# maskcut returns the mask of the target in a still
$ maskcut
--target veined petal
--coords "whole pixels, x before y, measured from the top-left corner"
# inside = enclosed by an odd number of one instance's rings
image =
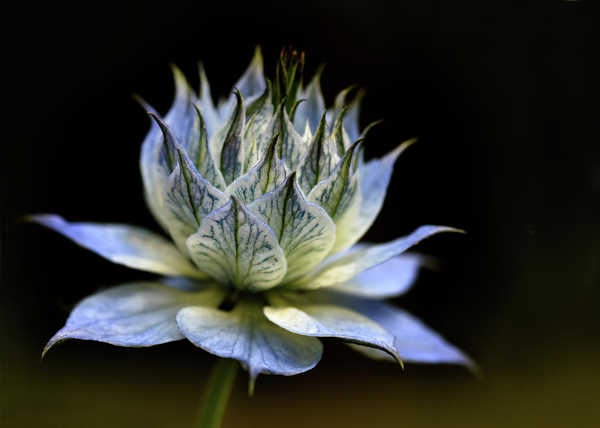
[[[307,146],[304,140],[295,129],[289,118],[285,108],[285,99],[279,105],[271,120],[263,137],[263,146],[276,135],[280,133],[280,138],[277,150],[278,156],[283,159],[291,170],[295,170],[299,164],[301,156],[305,151]]]
[[[290,287],[314,289],[327,286],[349,280],[360,273],[378,265],[400,254],[424,239],[432,235],[443,232],[465,232],[451,227],[426,225],[420,227],[409,235],[383,244],[360,245],[352,248],[345,252],[337,254],[324,261],[305,277],[290,285]]]
[[[279,284],[285,275],[287,268],[285,257],[283,251],[279,245],[275,236],[268,226],[260,220],[242,203],[233,195],[228,203],[223,207],[207,216],[196,233],[188,239],[187,244],[190,255],[197,266],[222,284],[229,284],[240,289],[249,289],[253,291],[266,290]]]
[[[242,300],[230,312],[204,307],[189,307],[181,310],[177,315],[177,324],[182,333],[195,345],[217,356],[237,359],[246,367],[250,375],[250,389],[252,392],[255,379],[260,373],[286,375],[294,375],[312,369],[320,360],[322,353],[322,345],[318,339],[291,333],[277,326],[265,318],[262,312],[262,306],[259,302]]]
[[[182,339],[185,338],[178,329],[175,320],[177,314],[183,307],[200,305],[217,306],[224,298],[224,291],[218,287],[209,288],[198,292],[185,292],[160,283],[140,282],[115,287],[88,297],[79,303],[71,313],[65,326],[46,344],[43,354],[56,344],[68,339],[92,340],[120,346],[135,347],[146,347]]]
[[[416,280],[421,267],[427,263],[427,259],[423,256],[418,254],[406,254],[406,253],[392,258],[381,264],[371,268],[346,281],[331,285],[330,290],[365,298],[380,299],[385,299],[400,296],[410,289]]]
[[[166,181],[172,170],[169,163],[160,128],[157,124],[153,123],[142,144],[140,163],[146,201],[152,214],[162,227],[167,230],[166,224],[162,218],[163,191]],[[183,73],[177,67],[172,66],[175,82],[176,94],[172,105],[164,120],[183,141],[189,140],[194,128],[194,122],[196,114],[193,105],[195,98]]]
[[[394,164],[402,152],[416,142],[416,138],[405,142],[381,159],[374,159],[361,166],[360,189],[362,199],[359,211],[354,223],[347,233],[347,240],[350,245],[360,240],[374,222],[383,205],[393,170]]]
[[[284,161],[277,156],[276,149],[279,138],[279,135],[275,135],[267,147],[261,160],[245,174],[237,179],[225,190],[225,194],[229,196],[235,196],[241,200],[244,204],[249,204],[256,200],[268,192],[273,190],[284,181],[286,177],[290,172]]]
[[[248,207],[258,218],[266,223],[273,232],[284,252],[288,267],[284,281],[292,281],[312,269],[327,256],[335,241],[335,224],[323,209],[317,205],[306,202],[298,187],[293,173],[275,190],[266,194]]]
[[[307,150],[302,157],[298,169],[298,182],[305,195],[310,194],[311,190],[320,182],[326,180],[331,174],[340,160],[336,152],[336,149],[327,129],[325,114],[323,114],[316,130],[316,132]]]
[[[198,271],[189,260],[182,255],[172,243],[159,235],[142,228],[127,225],[117,224],[69,223],[59,216],[47,214],[30,216],[29,220],[39,223],[64,235],[81,246],[90,250],[111,261],[131,268],[165,275],[180,276],[186,276],[196,278],[206,278],[206,275]]]
[[[312,305],[288,306],[282,301],[278,306],[268,306],[263,309],[265,315],[270,321],[291,332],[305,336],[320,337],[331,337],[340,339],[347,342],[375,348],[388,354],[401,363],[400,357],[394,345],[394,336],[389,332],[367,317],[349,309],[332,305]]]
[[[325,112],[325,103],[320,84],[320,80],[323,69],[321,65],[305,89],[301,90],[298,97],[301,99],[305,99],[306,101],[298,106],[295,116],[294,121],[296,129],[301,130],[305,129],[307,123],[310,129],[314,130],[317,129],[321,117]]]
[[[361,143],[360,139],[352,145],[327,179],[317,184],[309,194],[307,200],[322,206],[336,224],[336,241],[331,253],[340,251],[348,247],[348,231],[354,224],[355,219],[360,208],[359,171],[355,171],[352,167],[355,152]]]
[[[271,100],[271,84],[267,80],[267,87],[262,96],[249,106],[246,112],[247,118],[250,117],[247,124],[244,136],[244,141],[246,158],[244,172],[248,171],[252,167],[256,164],[263,155],[264,149],[260,144],[271,120],[273,113],[273,106]]]
[[[237,100],[236,107],[229,119],[215,134],[211,139],[210,146],[223,176],[227,186],[243,173],[245,166],[244,134],[245,124],[245,110],[243,98],[239,90],[235,89],[235,93]]]
[[[184,152],[178,151],[178,162],[165,187],[164,206],[164,217],[171,235],[176,245],[183,254],[188,254],[186,242],[188,238],[196,232],[202,221],[207,215],[226,204],[228,200],[227,196],[210,184],[207,180],[203,179]]]

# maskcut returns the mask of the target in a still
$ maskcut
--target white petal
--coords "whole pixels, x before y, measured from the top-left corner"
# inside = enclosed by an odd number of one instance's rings
[[[359,188],[359,171],[354,171],[353,164],[354,156],[360,145],[360,141],[358,141],[347,151],[329,177],[315,186],[307,197],[307,201],[315,203],[324,208],[328,215],[332,218],[336,225],[336,241],[331,253],[336,253],[348,247],[348,231],[352,226],[360,208],[360,204],[361,196]]]
[[[284,281],[292,281],[312,269],[327,256],[335,241],[335,224],[323,209],[317,205],[306,202],[297,185],[294,173],[275,190],[267,194],[249,206],[249,209],[270,227],[284,252],[288,268]]]
[[[304,372],[314,367],[321,358],[322,346],[318,339],[293,334],[271,323],[262,313],[262,305],[254,301],[241,301],[230,312],[204,307],[189,307],[181,310],[177,315],[177,324],[182,333],[197,346],[217,356],[238,359],[249,371],[252,385],[259,373],[286,375],[292,375]]]
[[[72,312],[65,326],[49,341],[44,350],[44,354],[54,345],[67,339],[76,339],[98,341],[120,346],[137,347],[145,347],[182,339],[183,337],[175,324],[175,316],[183,307],[201,305],[216,306],[223,300],[223,290],[217,287],[193,293],[185,292],[169,286],[157,283],[132,283],[97,293],[81,301]]]
[[[167,224],[170,233],[179,250],[184,254],[188,254],[186,242],[189,237],[196,232],[202,221],[207,215],[226,204],[228,200],[227,196],[213,186],[206,180],[202,178],[185,153],[178,151],[179,160],[165,187],[164,204],[164,212],[163,217]]]
[[[264,307],[264,313],[268,319],[279,326],[293,333],[307,336],[320,337],[331,337],[340,339],[347,342],[373,347],[389,354],[400,361],[398,354],[394,345],[394,336],[389,332],[370,319],[349,309],[332,305],[301,305],[296,307],[292,306]]]
[[[131,268],[165,275],[180,276],[186,276],[196,278],[206,278],[206,275],[198,271],[189,260],[182,255],[172,243],[159,235],[142,228],[127,225],[117,224],[71,223],[56,215],[43,214],[28,217],[33,221],[43,225],[64,235],[81,246],[90,250],[115,263],[127,266]]]
[[[190,255],[198,267],[222,284],[235,286],[240,289],[250,289],[254,291],[269,289],[279,284],[285,275],[287,268],[285,257],[272,231],[236,198],[232,197],[225,206],[207,216],[196,233],[188,239],[187,244]]]

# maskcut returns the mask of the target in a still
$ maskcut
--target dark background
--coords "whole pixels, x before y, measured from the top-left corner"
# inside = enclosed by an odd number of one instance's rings
[[[403,373],[397,366],[372,362],[329,340],[321,363],[309,373],[289,378],[260,376],[254,399],[245,395],[246,376],[239,377],[225,423],[226,427],[507,427],[591,427],[600,425],[599,206],[600,172],[599,81],[600,3],[592,1],[496,2],[392,1],[341,2],[170,2],[70,5],[43,1],[3,14],[2,144],[1,427],[191,427],[213,357],[184,341],[148,349],[129,349],[78,341],[63,343],[38,363],[44,343],[62,326],[73,304],[99,288],[151,276],[114,265],[37,226],[18,223],[19,215],[51,211],[71,220],[132,223],[159,230],[143,204],[137,156],[150,120],[130,96],[137,92],[164,114],[171,102],[173,88],[168,63],[173,60],[197,87],[196,60],[204,61],[214,94],[226,94],[249,62],[255,43],[261,43],[269,76],[281,47],[289,44],[306,51],[308,75],[325,61],[323,88],[329,105],[338,91],[355,82],[368,88],[361,124],[384,117],[386,121],[369,135],[366,156],[381,156],[407,138],[421,138],[398,161],[384,210],[366,238],[379,243],[405,234],[422,224],[446,224],[468,230],[468,236],[442,235],[420,244],[419,251],[435,255],[443,268],[422,274],[414,289],[397,301],[468,353],[481,365],[485,376],[479,380],[461,367],[408,365]]]

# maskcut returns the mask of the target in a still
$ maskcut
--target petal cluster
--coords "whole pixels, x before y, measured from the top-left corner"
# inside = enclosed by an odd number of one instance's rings
[[[83,246],[118,264],[180,279],[123,285],[92,296],[77,305],[64,328],[52,338],[45,350],[67,338],[94,340],[124,346],[147,346],[185,338],[216,356],[239,359],[254,378],[260,373],[291,375],[311,369],[319,360],[323,349],[318,337],[337,337],[376,359],[385,354],[399,361],[444,362],[473,365],[466,356],[405,312],[377,300],[400,295],[410,287],[425,259],[412,255],[399,255],[416,243],[436,233],[458,230],[441,226],[423,226],[407,236],[382,244],[356,244],[375,220],[383,203],[396,159],[413,141],[406,142],[384,157],[366,162],[363,157],[363,139],[370,126],[360,133],[358,120],[363,91],[351,98],[352,87],[341,92],[327,113],[320,88],[321,68],[305,87],[302,82],[304,55],[287,49],[282,52],[273,82],[264,77],[262,56],[258,48],[249,66],[237,83],[232,94],[214,104],[204,67],[200,66],[200,94],[195,93],[180,70],[173,66],[176,92],[173,104],[164,118],[141,100],[153,120],[141,150],[140,165],[148,207],[171,241],[151,232],[130,226],[70,223],[55,215],[37,215],[32,219],[63,234]]]

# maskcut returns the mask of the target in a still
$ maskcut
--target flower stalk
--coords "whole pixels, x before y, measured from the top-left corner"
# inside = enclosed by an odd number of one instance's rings
[[[230,395],[234,383],[240,366],[236,360],[230,359],[219,359],[215,364],[210,375],[203,398],[198,421],[197,428],[220,428],[221,424]]]

